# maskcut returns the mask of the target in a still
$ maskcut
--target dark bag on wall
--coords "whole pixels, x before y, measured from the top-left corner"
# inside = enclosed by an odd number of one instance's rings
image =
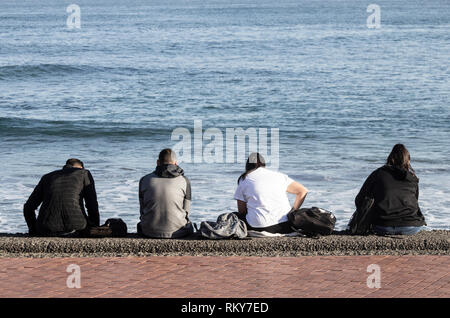
[[[105,222],[104,226],[107,226],[111,228],[113,238],[114,237],[125,237],[127,234],[127,226],[125,222],[121,219],[119,218],[110,218]]]
[[[370,231],[372,221],[371,218],[371,213],[370,213],[374,203],[374,199],[369,197],[365,197],[360,207],[357,207],[357,209],[352,216],[349,222],[348,227],[348,232],[353,235],[367,235]]]
[[[336,219],[333,213],[316,207],[310,208],[304,208],[293,210],[288,213],[288,219],[292,227],[296,230],[308,236],[328,235],[333,232],[336,221]]]
[[[92,227],[88,229],[87,236],[92,237],[125,237],[127,234],[127,225],[122,219],[118,218],[109,218],[105,223],[105,224],[99,227]]]

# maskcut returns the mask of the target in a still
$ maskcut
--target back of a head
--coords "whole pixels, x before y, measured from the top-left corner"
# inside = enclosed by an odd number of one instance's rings
[[[76,158],[71,158],[66,161],[66,165],[67,165],[75,167],[79,167],[84,168],[84,165],[82,161]]]
[[[402,144],[396,144],[393,148],[387,159],[387,160],[386,164],[395,168],[406,171],[410,171],[413,172],[413,171],[410,164],[410,156],[409,152],[406,147]]]
[[[164,149],[159,153],[159,155],[158,160],[160,165],[167,164],[175,164],[177,159],[174,151],[168,148]]]
[[[252,171],[260,167],[265,167],[266,165],[264,157],[259,153],[254,152],[250,154],[247,160],[246,164],[245,171],[238,179],[238,183],[242,180],[244,180],[247,175]]]
[[[260,154],[255,152],[250,154],[246,163],[246,171],[252,170],[262,166],[263,167],[265,167],[265,160],[263,156]]]

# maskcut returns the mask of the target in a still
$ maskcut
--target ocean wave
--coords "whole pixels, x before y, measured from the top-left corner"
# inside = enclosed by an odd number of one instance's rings
[[[75,74],[81,74],[85,75],[91,73],[103,73],[101,72],[120,74],[136,74],[160,71],[156,69],[151,69],[128,67],[115,67],[103,66],[81,65],[59,64],[37,64],[33,65],[27,64],[23,65],[12,65],[0,66],[0,80],[20,79],[29,78],[34,78],[50,76],[71,76]]]
[[[59,120],[57,121],[0,117],[0,136],[5,137],[36,136],[51,136],[88,138],[101,137],[156,137],[160,136],[166,138],[170,138],[172,131],[171,127],[163,126],[157,123],[148,124],[114,123],[109,123],[93,121],[63,121]]]

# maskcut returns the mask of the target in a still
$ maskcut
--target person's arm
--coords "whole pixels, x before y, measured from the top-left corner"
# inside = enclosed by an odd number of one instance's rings
[[[139,188],[138,193],[140,208],[140,215],[142,216],[144,212],[144,195],[142,190],[142,186],[143,178],[141,178],[139,184]]]
[[[418,202],[417,202],[418,210],[419,217],[420,215],[423,219],[426,226],[427,225],[425,219],[425,218],[418,204]],[[416,195],[417,201],[418,201],[419,197],[419,187],[417,184]]]
[[[190,182],[188,178],[184,177],[186,181],[186,188],[185,195],[183,203],[183,209],[188,213],[190,212],[191,202],[192,199],[191,186]]]
[[[237,200],[237,204],[238,212],[240,215],[245,216],[247,213],[247,203],[243,201],[239,200]]]
[[[295,210],[299,209],[303,203],[305,199],[308,192],[308,189],[299,183],[295,181],[292,181],[288,186],[286,191],[289,193],[297,195],[293,205],[292,209]]]
[[[87,210],[88,214],[88,218],[90,225],[95,226],[100,226],[100,219],[96,192],[94,180],[89,170],[87,174],[85,178],[85,183],[83,192],[83,196]]]
[[[237,204],[238,212],[236,212],[240,215],[238,216],[245,217],[248,211],[247,210],[247,206],[246,199],[244,195],[245,184],[244,186],[244,184],[245,180],[241,180],[243,181],[239,182],[234,195],[234,199],[237,200]]]
[[[35,211],[42,202],[43,200],[43,188],[44,178],[43,177],[35,188],[27,201],[24,206],[23,213],[29,230],[29,234],[32,235],[36,234],[36,216]]]
[[[355,205],[358,209],[363,203],[365,198],[368,197],[372,197],[372,191],[376,176],[377,171],[373,171],[368,177],[364,183],[355,199]]]

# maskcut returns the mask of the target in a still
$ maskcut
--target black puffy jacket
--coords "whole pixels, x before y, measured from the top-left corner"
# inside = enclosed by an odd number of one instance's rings
[[[426,225],[425,220],[418,205],[419,189],[419,180],[412,172],[403,170],[387,165],[385,165],[372,173],[365,182],[355,200],[356,207],[360,207],[363,203],[365,197],[370,197],[374,199],[374,204],[370,212],[371,216],[372,224],[383,226],[419,226]]]
[[[85,229],[87,225],[94,226],[99,226],[99,213],[94,181],[92,176],[89,170],[73,167],[67,164],[63,169],[52,172],[43,176],[24,206],[24,214],[29,230],[30,234],[40,234],[63,233]],[[42,203],[36,220],[35,210]],[[83,202],[84,199],[88,212],[88,217],[86,214]]]

